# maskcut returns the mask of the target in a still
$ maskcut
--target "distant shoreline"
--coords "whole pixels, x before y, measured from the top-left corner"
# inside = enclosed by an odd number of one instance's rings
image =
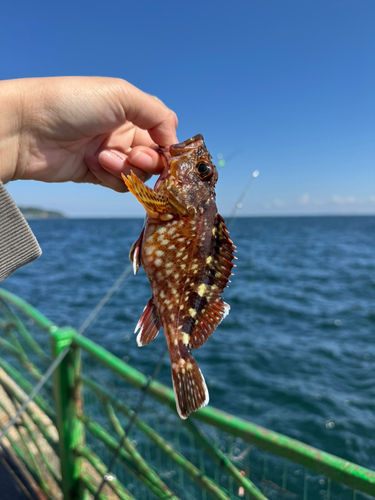
[[[24,207],[18,206],[19,209],[27,220],[42,219],[64,219],[68,218],[61,212],[57,211],[52,211],[39,208],[35,207]]]

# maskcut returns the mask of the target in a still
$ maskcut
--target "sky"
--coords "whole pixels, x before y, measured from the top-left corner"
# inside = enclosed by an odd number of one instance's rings
[[[177,113],[179,119],[178,136],[180,141],[201,133],[218,167],[217,205],[224,216],[234,212],[242,216],[345,214],[375,214],[375,109],[374,99],[375,67],[375,2],[371,0],[292,0],[202,1],[196,2],[95,0],[54,2],[17,0],[3,3],[0,12],[0,79],[74,75],[119,77],[160,98]],[[71,184],[47,184],[30,181],[16,181],[6,185],[18,205],[60,210],[70,217],[133,217],[144,215],[144,210],[131,194],[120,194],[98,186]]]

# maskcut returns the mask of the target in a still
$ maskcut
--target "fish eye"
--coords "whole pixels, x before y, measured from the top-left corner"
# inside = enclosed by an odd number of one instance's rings
[[[196,168],[198,173],[201,178],[202,179],[206,179],[212,175],[212,170],[210,166],[207,162],[201,161],[197,163]]]

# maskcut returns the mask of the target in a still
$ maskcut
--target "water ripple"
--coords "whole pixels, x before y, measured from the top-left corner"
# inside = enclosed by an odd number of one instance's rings
[[[195,355],[206,377],[213,405],[368,467],[375,467],[375,446],[373,438],[375,431],[375,351],[373,337],[375,318],[374,308],[375,288],[375,217],[322,217],[310,218],[237,219],[231,234],[238,248],[238,267],[224,298],[231,304],[231,313],[206,344]],[[44,220],[30,223],[43,249],[43,257],[15,273],[4,285],[30,302],[58,324],[79,327],[128,264],[128,250],[141,231],[142,220]],[[136,277],[129,276],[87,331],[88,336],[144,372],[150,373],[165,342],[161,334],[150,346],[139,349],[136,345],[133,330],[150,295],[150,287],[142,269]],[[160,376],[163,382],[170,384],[169,363],[167,360]]]

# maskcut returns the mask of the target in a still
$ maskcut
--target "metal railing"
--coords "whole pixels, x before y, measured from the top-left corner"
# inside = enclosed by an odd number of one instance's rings
[[[59,328],[28,303],[0,288],[0,387],[4,395],[0,402],[0,433],[51,364],[65,349],[67,353],[54,371],[53,376],[8,432],[3,442],[12,448],[22,459],[48,497],[83,500],[89,495],[94,498],[107,499],[161,498],[170,499],[211,498],[221,500],[232,498],[270,499],[285,498],[344,498],[366,498],[362,493],[375,497],[375,472],[211,407],[206,407],[193,414],[183,423],[176,415],[174,395],[170,388],[148,377],[72,328]],[[137,395],[147,387],[148,399],[141,418],[135,411]],[[33,336],[31,330],[46,332],[52,344],[51,357],[47,354],[46,341],[42,347],[36,339],[44,339],[40,334]],[[126,432],[130,421],[134,423],[130,434]]]

